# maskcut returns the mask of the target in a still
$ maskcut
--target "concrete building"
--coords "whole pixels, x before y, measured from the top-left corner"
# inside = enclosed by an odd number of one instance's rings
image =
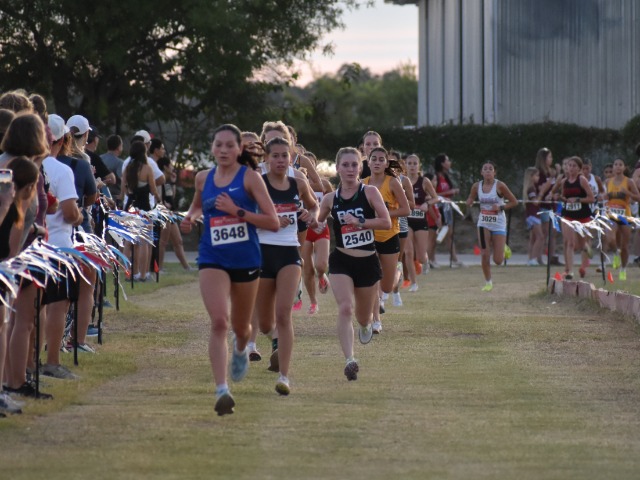
[[[418,5],[419,23],[419,88],[418,125],[439,125],[448,123],[507,124],[549,121],[573,123],[585,126],[619,128],[640,111],[640,0],[385,0],[395,4]]]

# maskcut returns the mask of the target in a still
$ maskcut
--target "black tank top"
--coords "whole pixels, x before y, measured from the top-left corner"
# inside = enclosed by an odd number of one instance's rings
[[[337,247],[358,249],[371,251],[375,250],[373,230],[367,229],[352,228],[348,225],[345,225],[342,219],[346,214],[351,214],[356,217],[370,219],[376,217],[375,211],[368,202],[364,189],[364,184],[360,184],[359,188],[353,196],[347,200],[340,197],[341,191],[340,187],[335,193],[331,213],[333,220],[333,227],[335,239],[335,243]],[[350,243],[345,246],[345,242]]]
[[[286,177],[289,181],[289,188],[286,190],[278,190],[271,185],[268,179],[267,174],[263,174],[262,176],[267,188],[270,197],[274,205],[295,203],[297,208],[299,209],[301,205],[299,195],[297,182],[294,177]]]
[[[591,209],[589,204],[585,203],[571,204],[573,203],[564,202],[562,209],[562,216],[573,219],[582,219],[590,217],[592,214]],[[587,193],[580,183],[580,176],[578,176],[575,181],[570,183],[567,178],[564,183],[562,190],[562,194],[564,198],[587,198]]]
[[[423,188],[424,176],[419,176],[417,180],[413,185],[413,190],[416,208],[425,203],[426,201],[426,193]]]

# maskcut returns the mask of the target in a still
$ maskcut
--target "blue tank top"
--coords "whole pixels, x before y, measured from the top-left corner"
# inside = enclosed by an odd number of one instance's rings
[[[261,264],[261,254],[256,227],[233,215],[230,215],[215,208],[215,198],[222,193],[227,193],[238,207],[251,212],[257,212],[257,203],[249,197],[244,188],[244,177],[248,167],[242,165],[230,185],[220,188],[215,185],[214,181],[215,167],[208,173],[202,193],[202,209],[204,217],[204,228],[200,239],[198,264],[214,264],[229,269],[244,269],[259,268]]]

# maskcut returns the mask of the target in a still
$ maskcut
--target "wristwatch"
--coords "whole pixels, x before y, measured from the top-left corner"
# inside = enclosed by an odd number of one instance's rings
[[[365,221],[365,218],[363,217],[359,217],[359,222],[361,226],[364,225]]]
[[[238,218],[242,218],[244,217],[246,212],[245,211],[244,209],[238,209],[237,213],[236,211],[236,215]]]

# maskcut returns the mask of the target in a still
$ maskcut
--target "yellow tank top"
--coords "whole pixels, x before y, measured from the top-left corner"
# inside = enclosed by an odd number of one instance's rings
[[[629,187],[628,185],[629,179],[625,176],[619,185],[616,186],[613,179],[609,179],[606,185],[606,187],[609,199],[607,205],[608,210],[618,215],[631,216],[630,205],[630,196],[622,191],[623,189],[629,192]]]
[[[398,208],[398,203],[396,198],[390,187],[391,176],[385,175],[385,178],[381,186],[378,188],[386,205],[389,210],[393,210]],[[391,217],[391,221],[392,225],[390,230],[374,230],[374,237],[376,242],[384,242],[390,239],[399,233],[399,222],[398,217]],[[370,179],[372,177],[368,177],[363,180],[363,183],[369,185]]]

